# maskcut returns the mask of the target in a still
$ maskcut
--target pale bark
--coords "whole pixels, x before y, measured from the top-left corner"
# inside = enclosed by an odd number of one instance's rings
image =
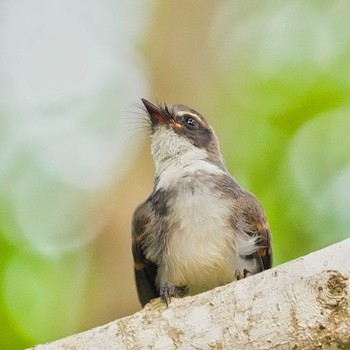
[[[150,303],[141,311],[135,314],[112,322],[103,326],[47,344],[35,346],[36,350],[66,349],[233,349],[350,349],[350,239],[259,274],[196,296],[173,300],[167,309],[158,299]]]

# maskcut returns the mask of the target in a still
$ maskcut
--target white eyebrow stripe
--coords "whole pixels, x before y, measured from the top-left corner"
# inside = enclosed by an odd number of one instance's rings
[[[200,117],[196,114],[191,112],[183,111],[181,111],[177,113],[177,116],[182,116],[187,115],[192,116],[198,119]]]

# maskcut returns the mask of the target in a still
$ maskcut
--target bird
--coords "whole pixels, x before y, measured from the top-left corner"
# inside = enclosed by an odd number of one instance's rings
[[[182,297],[197,294],[231,282],[239,280],[271,268],[272,260],[271,233],[264,210],[258,199],[251,193],[243,188],[229,172],[220,151],[218,139],[214,130],[203,116],[193,109],[182,104],[166,105],[165,103],[156,105],[143,98],[142,100],[151,129],[151,152],[155,167],[155,175],[153,189],[149,197],[135,209],[132,219],[132,251],[134,262],[134,273],[138,297],[143,308],[150,300],[160,297],[167,307],[173,297]]]

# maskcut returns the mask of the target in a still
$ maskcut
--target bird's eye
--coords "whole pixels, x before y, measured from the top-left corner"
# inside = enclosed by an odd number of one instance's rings
[[[192,117],[191,116],[187,116],[186,118],[185,116],[185,121],[186,125],[192,127],[197,125],[197,121]]]

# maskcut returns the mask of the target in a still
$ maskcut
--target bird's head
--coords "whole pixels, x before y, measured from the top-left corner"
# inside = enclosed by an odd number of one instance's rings
[[[194,110],[184,105],[178,104],[170,106],[164,105],[155,105],[145,99],[141,99],[149,116],[152,128],[152,153],[157,169],[178,163],[184,164],[193,162],[199,160],[206,161],[215,165],[222,169],[225,169],[219,147],[218,141],[214,131],[204,117]]]

